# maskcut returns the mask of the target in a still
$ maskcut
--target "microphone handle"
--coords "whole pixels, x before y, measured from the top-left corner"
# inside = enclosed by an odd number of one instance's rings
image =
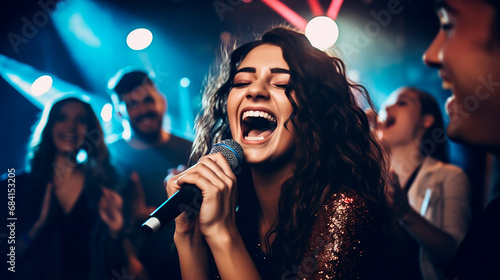
[[[143,223],[142,228],[146,233],[151,234],[155,232],[173,220],[180,214],[185,211],[190,215],[199,213],[203,198],[200,190],[195,185],[189,184],[184,184],[177,192],[150,214],[150,218],[145,222]],[[241,169],[241,165],[244,161],[244,152],[239,143],[231,139],[226,139],[216,144],[211,149],[210,154],[221,153],[227,161],[235,175],[238,174]]]
[[[160,229],[173,220],[183,212],[185,211],[191,214],[195,214],[199,213],[202,201],[202,195],[200,190],[193,184],[185,184],[167,200],[154,211],[150,215],[147,221],[143,224],[142,229],[149,235]],[[161,223],[159,217],[163,218]]]

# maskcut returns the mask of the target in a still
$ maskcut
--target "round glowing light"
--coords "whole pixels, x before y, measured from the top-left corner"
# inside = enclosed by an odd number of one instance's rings
[[[139,28],[134,30],[129,33],[126,40],[127,44],[131,49],[136,50],[142,50],[148,47],[151,43],[153,39],[153,37],[152,32],[147,29],[143,28]]]
[[[45,94],[51,88],[53,83],[53,79],[49,76],[47,74],[36,79],[31,86],[31,94],[35,96],[39,96]]]
[[[86,161],[88,156],[87,152],[83,149],[79,151],[77,155],[76,159],[78,163],[82,163]]]
[[[321,50],[324,50],[334,45],[337,40],[339,35],[339,31],[338,26],[334,20],[328,17],[324,16],[318,16],[309,21],[307,25],[305,30],[305,34],[308,39],[313,46]]]
[[[108,122],[111,120],[113,113],[113,107],[110,103],[106,103],[103,107],[100,114],[103,121]]]
[[[180,85],[185,88],[189,86],[190,85],[190,81],[189,78],[185,77],[180,80]]]

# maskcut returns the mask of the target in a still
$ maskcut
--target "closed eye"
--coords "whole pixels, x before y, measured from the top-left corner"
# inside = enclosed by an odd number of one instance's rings
[[[248,82],[243,82],[241,83],[235,83],[234,82],[233,87],[237,88],[241,88],[249,85],[251,84]]]
[[[274,86],[282,89],[287,89],[285,88],[289,85],[287,84],[274,84]]]

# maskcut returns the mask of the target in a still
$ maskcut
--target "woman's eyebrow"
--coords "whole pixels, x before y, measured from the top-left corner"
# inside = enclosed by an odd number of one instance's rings
[[[253,67],[244,67],[242,68],[237,70],[236,73],[236,74],[242,72],[256,73],[256,69]]]
[[[276,68],[271,68],[270,71],[272,74],[277,73],[290,74],[290,70],[284,68],[274,67]],[[238,69],[236,72],[236,74],[241,72],[256,73],[256,69],[253,67],[243,67],[245,68]]]
[[[275,68],[271,68],[271,73],[277,73],[290,74],[290,70],[282,68],[277,67]]]

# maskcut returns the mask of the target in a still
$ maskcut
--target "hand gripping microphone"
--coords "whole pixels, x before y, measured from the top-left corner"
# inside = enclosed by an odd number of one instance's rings
[[[184,184],[181,188],[154,211],[150,215],[149,219],[142,224],[143,231],[148,234],[152,234],[173,220],[185,210],[198,211],[201,205],[202,195],[200,190],[194,184]],[[231,139],[227,139],[214,145],[209,154],[221,153],[228,162],[231,168],[236,175],[241,170],[241,166],[244,160],[244,153],[242,147],[235,141]]]

